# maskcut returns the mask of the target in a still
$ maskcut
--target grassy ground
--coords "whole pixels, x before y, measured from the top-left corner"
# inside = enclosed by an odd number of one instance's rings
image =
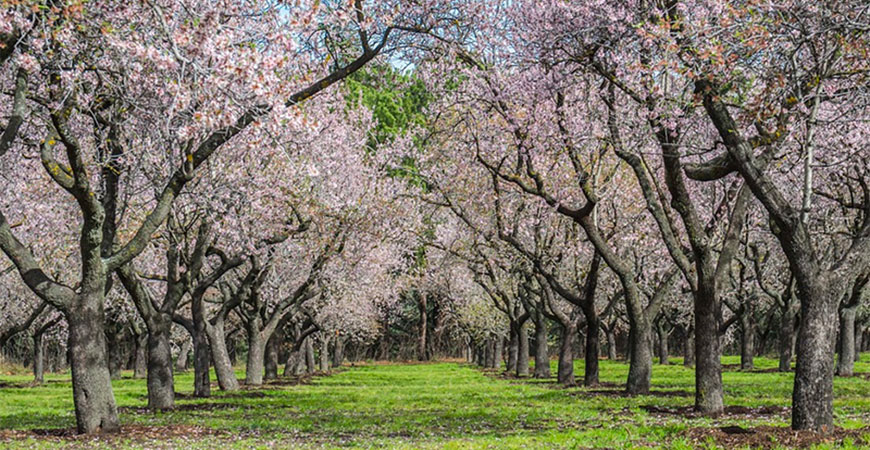
[[[316,377],[305,385],[271,385],[262,389],[226,394],[215,390],[212,399],[191,399],[192,375],[182,373],[176,377],[179,410],[152,414],[145,410],[145,381],[125,378],[115,382],[115,393],[125,431],[119,438],[76,438],[52,436],[60,429],[75,427],[69,376],[49,375],[45,386],[29,387],[29,376],[0,375],[0,448],[84,447],[181,448],[322,448],[345,447],[382,448],[712,448],[720,426],[752,428],[787,425],[793,374],[726,371],[723,375],[729,412],[716,420],[685,413],[693,401],[693,371],[677,364],[673,365],[654,367],[652,396],[622,397],[617,385],[623,383],[629,367],[622,363],[601,361],[601,387],[563,389],[550,380],[504,379],[461,364],[381,365],[373,364],[348,369],[327,377]],[[836,379],[835,419],[838,426],[852,431],[844,438],[821,444],[818,448],[858,448],[861,442],[870,442],[870,406],[870,380],[861,376]],[[789,445],[790,441],[769,442],[785,436],[781,433],[744,442],[771,447]],[[776,361],[760,358],[756,364],[759,370],[775,368]],[[870,373],[869,362],[858,362],[855,372]],[[720,440],[719,447],[729,448],[736,444]],[[722,362],[733,365],[738,360],[728,357]],[[577,374],[582,374],[582,361],[578,361]]]

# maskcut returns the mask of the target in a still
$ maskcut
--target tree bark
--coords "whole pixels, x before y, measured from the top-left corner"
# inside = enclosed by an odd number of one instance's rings
[[[34,348],[33,365],[34,383],[41,384],[44,382],[44,354],[45,352],[43,338],[43,333],[38,332],[33,334],[33,344]]]
[[[324,373],[329,373],[329,355],[328,351],[330,338],[328,334],[324,332],[321,336],[320,343],[320,350],[319,359],[320,371]]]
[[[248,352],[246,364],[246,371],[245,384],[251,386],[263,384],[264,370],[264,364],[266,341],[260,332],[253,328],[249,324],[248,337]]]
[[[190,354],[192,350],[192,339],[185,339],[180,348],[178,356],[176,363],[176,370],[180,372],[187,372],[189,365]]]
[[[599,382],[599,352],[600,330],[600,320],[594,315],[591,321],[589,315],[587,315],[587,330],[585,340],[584,363],[585,363],[584,372],[584,386],[596,386]],[[615,356],[615,342],[613,351]],[[571,363],[573,369],[573,361]]]
[[[529,362],[529,341],[526,324],[522,324],[518,331],[518,345],[517,362],[516,375],[519,377],[528,377],[530,365]]]
[[[795,311],[789,305],[782,309],[782,315],[780,319],[779,354],[779,362],[778,371],[785,372],[791,371],[791,363],[793,356],[795,341]]]
[[[316,371],[315,360],[315,355],[313,342],[313,338],[309,336],[305,338],[303,349],[304,349],[306,370],[307,374],[312,374]]]
[[[800,326],[797,344],[797,358],[793,393],[792,414],[792,428],[798,430],[810,429],[826,432],[833,429],[833,376],[834,344],[836,329],[837,307],[840,294],[829,292],[828,283],[821,283],[816,280],[802,280],[798,277],[799,287],[798,291],[801,304]]]
[[[627,380],[626,391],[630,394],[645,394],[649,392],[651,379],[652,365],[652,354],[650,350],[651,332],[651,326],[646,318],[642,316],[639,321],[634,323],[630,318],[630,324],[631,330],[629,334],[629,372]]]
[[[264,360],[264,380],[273,380],[278,378],[278,373],[279,343],[282,338],[281,333],[277,330],[267,342],[265,349]]]
[[[344,358],[344,341],[340,336],[336,335],[334,342],[333,363],[333,367],[339,367],[343,364]]]
[[[656,326],[656,331],[658,339],[658,346],[657,351],[659,360],[659,364],[664,365],[669,365],[669,348],[668,344],[669,334],[670,334],[663,324],[661,322],[663,319],[658,322]]]
[[[72,375],[73,395],[78,433],[115,432],[120,431],[120,423],[113,393],[107,359],[104,329],[103,295],[102,286],[99,292],[84,293],[66,313],[69,328],[68,339],[68,352]]]
[[[428,318],[427,303],[427,295],[424,293],[419,293],[418,307],[420,314],[420,325],[417,355],[419,361],[428,361],[429,357],[427,345]]]
[[[494,354],[493,369],[500,369],[504,358],[504,337],[500,335],[495,338]]]
[[[511,324],[509,332],[509,337],[507,361],[505,372],[508,373],[517,373],[518,350],[519,346],[518,332],[515,324]]]
[[[546,320],[542,314],[537,313],[535,323],[535,363],[534,378],[548,378],[551,376],[548,351],[548,332]]]
[[[557,374],[557,381],[561,384],[569,386],[576,384],[574,369],[574,350],[575,338],[577,335],[577,331],[576,327],[563,325],[560,338],[560,347]]]
[[[147,332],[143,332],[135,336],[134,372],[134,378],[139,379],[143,379],[147,377]],[[171,359],[169,365],[171,368]]]
[[[687,335],[686,340],[684,343],[684,366],[689,367],[694,366],[695,362],[695,343],[694,328],[690,326],[687,331]]]
[[[616,335],[615,330],[611,326],[606,332],[608,359],[611,361],[616,361],[618,358],[617,350]]]
[[[852,376],[854,371],[855,339],[855,331],[856,307],[845,307],[840,310],[839,352],[837,363],[837,375],[842,376]]]
[[[721,316],[714,281],[699,276],[697,293],[694,293],[695,331],[696,384],[695,407],[701,413],[712,415],[720,414],[724,409],[724,396],[722,383],[719,335],[719,320]]]
[[[214,363],[216,376],[220,389],[224,391],[235,391],[240,388],[238,380],[236,377],[232,361],[227,346],[225,330],[225,326],[223,318],[218,318],[214,324],[206,323],[206,330],[213,361]]]
[[[750,310],[746,310],[740,315],[741,333],[741,363],[740,361],[741,370],[752,370],[754,367],[755,341],[755,324]]]
[[[148,333],[146,342],[148,355],[147,360],[147,378],[148,408],[154,410],[162,410],[174,408],[174,375],[172,369],[170,338],[171,320],[166,318],[163,320],[157,319],[151,328],[153,330]]]

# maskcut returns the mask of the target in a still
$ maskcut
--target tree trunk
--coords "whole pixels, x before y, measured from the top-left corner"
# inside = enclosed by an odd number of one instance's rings
[[[651,326],[646,318],[641,317],[641,320],[635,323],[630,323],[629,344],[628,355],[629,353],[629,373],[627,378],[626,391],[630,394],[645,394],[649,392],[651,379],[652,365],[652,354],[650,350],[650,344],[652,337]]]
[[[329,334],[323,333],[321,337],[320,344],[320,350],[319,359],[320,371],[324,373],[329,373],[329,355],[328,351],[329,345]]]
[[[548,334],[546,320],[541,313],[535,322],[535,343],[536,345],[534,378],[548,378],[551,376],[548,351],[548,344],[547,340]]]
[[[574,372],[574,351],[575,337],[577,333],[576,327],[563,324],[560,339],[560,346],[557,375],[557,381],[562,384],[570,386],[576,384]]]
[[[111,380],[116,380],[121,378],[122,358],[122,353],[123,346],[121,340],[121,332],[110,333],[106,340],[113,342],[113,345],[107,347],[108,355],[108,366]]]
[[[789,306],[783,308],[780,320],[779,353],[779,372],[787,372],[791,370],[791,362],[793,354],[795,339],[795,311]]]
[[[483,347],[484,356],[483,357],[483,367],[487,369],[491,368],[493,365],[494,356],[493,347],[494,343],[491,339],[487,339]]]
[[[596,386],[599,382],[599,361],[600,321],[597,317],[591,317],[587,316],[587,328],[585,341],[584,360],[585,364],[584,371],[584,386]],[[614,341],[613,350],[615,359],[615,343]],[[573,368],[573,360],[571,364]]]
[[[842,376],[852,376],[854,371],[855,339],[855,329],[856,307],[846,307],[841,309],[840,314],[839,353],[837,363],[837,375]]]
[[[616,327],[612,327],[606,331],[607,346],[608,356],[609,361],[615,361],[618,359],[616,338],[616,334],[614,329],[612,329]]]
[[[147,331],[135,336],[134,368],[134,378],[139,379],[143,379],[147,377],[147,345],[148,335]],[[169,366],[171,371],[171,358]]]
[[[283,339],[283,334],[280,329],[277,329],[268,340],[266,345],[264,359],[264,380],[273,380],[278,378],[278,364],[280,344]]]
[[[695,407],[699,412],[710,415],[719,415],[724,409],[723,388],[722,384],[719,333],[719,304],[713,280],[706,280],[699,276],[698,285],[698,291],[694,293],[695,331],[696,383]]]
[[[298,375],[298,368],[300,364],[300,361],[303,356],[301,350],[291,350],[285,363],[285,368],[284,366],[283,376],[286,377]]]
[[[146,341],[148,355],[147,360],[147,378],[148,408],[154,410],[161,410],[174,408],[174,375],[172,369],[172,364],[170,340],[171,320],[167,316],[164,320],[152,325]]]
[[[209,372],[210,360],[210,353],[206,328],[205,306],[201,296],[196,296],[192,299],[193,339],[194,367],[194,397],[210,397],[210,376]]]
[[[343,364],[344,358],[344,341],[338,334],[335,338],[333,358],[333,367],[339,367]]]
[[[34,383],[41,384],[44,382],[44,354],[45,352],[43,338],[43,333],[37,331],[33,336],[33,344],[34,348],[33,365]]]
[[[796,430],[813,430],[825,432],[832,430],[833,424],[833,375],[834,345],[839,297],[839,293],[829,292],[832,287],[817,280],[805,280],[801,283],[801,277],[796,275],[799,283],[798,293],[801,303],[800,326],[797,347],[797,358],[793,393],[792,414],[792,428]]]
[[[186,339],[181,345],[176,363],[176,370],[180,372],[187,372],[189,365],[190,354],[192,350],[192,339]]]
[[[264,364],[266,341],[263,337],[260,332],[255,329],[248,329],[248,352],[246,366],[246,371],[245,384],[251,386],[262,385],[264,374]]]
[[[695,342],[694,329],[693,327],[689,327],[684,345],[684,367],[691,367],[695,365]]]
[[[420,293],[419,296],[418,308],[420,313],[420,325],[417,355],[419,361],[428,361],[429,357],[427,349],[427,332],[428,326],[427,321],[428,317],[427,306],[427,297],[425,293]]]
[[[509,337],[507,361],[505,372],[510,373],[517,373],[518,348],[519,346],[518,333],[514,324],[512,324],[509,331]]]
[[[306,370],[307,374],[313,374],[316,370],[315,361],[315,357],[313,341],[312,336],[305,337],[304,347]]]
[[[504,358],[504,336],[497,336],[495,339],[494,360],[493,369],[500,369]]]
[[[741,336],[741,370],[751,370],[754,368],[755,340],[755,325],[751,313],[748,311],[744,311],[740,318],[742,335]]]
[[[529,340],[526,326],[523,323],[518,330],[518,343],[517,362],[516,375],[519,377],[525,377],[529,376]]]
[[[855,342],[853,360],[856,362],[860,361],[860,352],[862,351],[863,343],[863,324],[857,321],[856,322],[854,329]]]
[[[663,324],[658,323],[656,327],[656,331],[658,339],[658,346],[657,351],[659,360],[659,364],[664,365],[669,365],[669,349],[668,345],[669,333],[665,328]]]
[[[101,288],[98,293],[92,293],[86,297],[77,299],[76,304],[65,312],[69,330],[68,337],[68,354],[72,374],[73,396],[78,433],[116,432],[121,429],[112,388],[107,358],[104,328],[103,296]]]
[[[216,376],[220,389],[224,391],[235,391],[240,388],[238,380],[236,376],[227,346],[224,321],[219,318],[215,324],[207,324],[206,330],[213,361],[214,363]]]
[[[204,329],[199,329],[195,326],[195,333],[193,337],[194,369],[194,397],[200,397],[202,398],[210,396],[210,376],[209,372],[210,362],[210,353],[207,336]]]

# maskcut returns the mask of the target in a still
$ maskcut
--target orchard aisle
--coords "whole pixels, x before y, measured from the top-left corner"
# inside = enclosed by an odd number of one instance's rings
[[[693,372],[679,364],[653,367],[654,390],[649,396],[625,397],[619,385],[627,373],[627,364],[601,361],[601,386],[593,389],[562,388],[551,380],[513,379],[458,363],[404,364],[366,364],[345,368],[329,376],[317,376],[299,385],[287,378],[260,388],[225,394],[217,390],[211,399],[191,399],[191,373],[178,375],[179,399],[176,411],[152,414],[144,409],[146,398],[144,380],[132,380],[130,372],[114,384],[124,431],[119,437],[71,436],[74,421],[68,376],[50,375],[45,386],[31,387],[27,376],[0,376],[0,439],[4,448],[106,447],[157,448],[323,448],[346,447],[411,448],[611,448],[639,447],[687,448],[704,443],[711,436],[749,436],[770,441],[766,434],[727,435],[718,429],[725,426],[751,428],[768,425],[787,426],[791,374],[763,372],[777,366],[777,361],[760,357],[758,372],[725,372],[724,381],[730,400],[725,416],[715,420],[697,417],[686,411],[692,404]],[[836,379],[838,426],[855,429],[866,426],[870,413],[870,382],[862,377]],[[870,363],[857,362],[856,373],[870,373]],[[849,438],[860,442],[867,430],[849,432]],[[736,358],[725,357],[726,367],[736,362]],[[576,370],[582,371],[582,360]]]

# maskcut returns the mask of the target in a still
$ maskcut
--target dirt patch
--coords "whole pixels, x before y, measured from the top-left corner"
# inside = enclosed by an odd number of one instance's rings
[[[855,430],[846,430],[836,427],[831,434],[822,434],[811,431],[795,431],[787,427],[762,426],[751,428],[744,428],[735,426],[716,428],[697,428],[689,429],[684,435],[701,447],[709,440],[713,440],[717,444],[725,448],[740,448],[745,447],[767,449],[786,447],[791,448],[804,448],[819,444],[841,443],[847,439],[852,439],[855,443],[864,444],[870,443],[863,437],[870,432],[870,428]]]
[[[781,406],[764,406],[755,408],[743,406],[726,406],[723,413],[716,415],[717,417],[750,418],[767,418],[773,416],[787,416],[790,412],[790,408]],[[656,416],[679,416],[689,418],[706,417],[710,417],[710,414],[705,414],[695,410],[694,406],[690,406],[671,408],[667,408],[650,405],[642,405],[640,408]]]
[[[198,437],[222,434],[217,430],[209,428],[185,425],[158,426],[124,425],[119,433],[101,434],[89,434],[83,435],[77,434],[75,428],[53,429],[7,430],[0,430],[0,441],[12,439],[60,440],[78,442],[113,442],[121,440],[146,441],[151,440],[162,440],[176,438],[194,439]]]

